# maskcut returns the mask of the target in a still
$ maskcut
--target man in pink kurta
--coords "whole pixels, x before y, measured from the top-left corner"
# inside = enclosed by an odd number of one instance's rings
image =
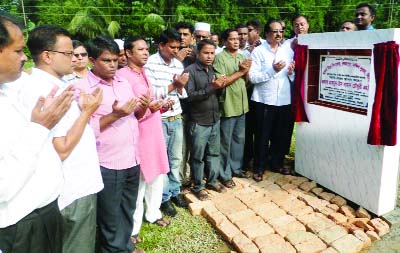
[[[139,154],[141,161],[141,177],[136,208],[134,216],[134,225],[132,235],[136,240],[141,226],[144,208],[143,202],[143,198],[145,198],[147,208],[145,216],[147,221],[164,226],[168,225],[168,221],[162,219],[161,213],[159,209],[161,204],[163,184],[163,174],[168,173],[169,167],[166,147],[163,132],[160,111],[163,101],[154,99],[154,91],[145,74],[143,67],[146,63],[149,55],[148,47],[144,39],[140,37],[132,37],[125,40],[125,48],[128,60],[128,66],[118,70],[117,75],[127,80],[130,84],[136,97],[137,96],[149,95],[153,100],[149,105],[144,115],[139,121]]]

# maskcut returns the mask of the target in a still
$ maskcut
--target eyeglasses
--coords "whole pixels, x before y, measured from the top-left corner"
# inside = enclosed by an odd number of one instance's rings
[[[272,30],[271,32],[275,34],[280,33],[284,33],[284,30]]]
[[[196,35],[195,37],[198,39],[206,39],[209,37],[202,35]]]
[[[74,54],[74,52],[72,51],[62,52],[64,51],[49,50],[45,50],[51,52],[58,53],[62,54],[68,57],[72,57]]]
[[[83,57],[87,57],[88,55],[88,53],[84,52],[86,53],[74,53],[74,55],[77,59],[80,55],[83,59]]]

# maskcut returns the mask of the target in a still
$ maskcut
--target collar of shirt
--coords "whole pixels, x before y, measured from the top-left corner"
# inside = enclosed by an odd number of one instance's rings
[[[112,86],[116,83],[117,83],[121,82],[120,78],[116,75],[115,74],[111,82],[109,83],[97,76],[91,71],[89,71],[89,73],[87,77],[89,84],[89,85],[91,88],[95,87],[99,85],[103,85]]]
[[[176,61],[178,60],[175,58],[171,59],[171,60],[170,64],[167,64],[162,57],[159,51],[158,50],[157,54],[159,58],[159,62],[162,64],[172,68],[175,67],[177,67]]]
[[[209,70],[213,67],[211,66],[205,66],[198,60],[197,59],[195,63],[196,65],[196,69],[200,71],[202,70],[207,71],[211,71]]]

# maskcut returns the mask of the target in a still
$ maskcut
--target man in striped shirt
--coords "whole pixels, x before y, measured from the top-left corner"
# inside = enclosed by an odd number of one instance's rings
[[[172,217],[176,215],[176,210],[172,203],[173,202],[179,207],[187,208],[187,204],[183,199],[180,193],[180,186],[181,186],[179,174],[182,157],[183,134],[182,119],[182,109],[178,98],[186,98],[187,94],[184,88],[189,78],[189,73],[182,74],[184,68],[182,63],[175,58],[180,47],[180,36],[176,29],[171,28],[163,31],[158,40],[158,52],[150,56],[145,67],[147,76],[154,87],[156,99],[164,99],[166,104],[173,100],[174,105],[166,111],[162,113],[162,119],[164,135],[166,143],[169,161],[170,171],[166,176],[164,180],[163,194],[161,208],[164,213]]]

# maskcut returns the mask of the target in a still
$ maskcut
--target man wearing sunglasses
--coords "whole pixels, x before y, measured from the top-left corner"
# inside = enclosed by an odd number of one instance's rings
[[[90,117],[97,109],[102,99],[102,89],[97,89],[90,94],[81,92],[79,101],[72,103],[71,107],[57,125],[51,129],[52,143],[62,162],[62,168],[64,179],[64,184],[58,200],[58,206],[61,211],[63,226],[63,252],[94,252],[96,228],[96,193],[103,189],[103,182],[100,172],[94,132],[88,124]],[[39,97],[47,94],[56,86],[60,91],[65,89],[68,84],[62,80],[63,75],[72,74],[72,68],[75,57],[69,32],[61,27],[50,25],[37,26],[30,32],[27,44],[36,66],[32,71],[31,77],[33,81],[23,86],[20,92],[20,98],[26,108],[32,109]]]
[[[256,120],[258,123],[255,130],[255,137],[254,172],[253,179],[261,182],[264,169],[268,164],[270,168],[283,174],[290,174],[289,170],[283,167],[284,156],[290,145],[291,132],[293,123],[290,110],[291,98],[291,83],[294,79],[294,71],[293,52],[290,47],[290,44],[281,44],[284,34],[281,23],[277,20],[271,20],[265,25],[265,29],[267,42],[254,49],[252,56],[253,63],[250,69],[249,76],[251,81],[254,85],[254,89],[251,100],[254,101],[255,113]]]
[[[197,22],[195,25],[195,30],[194,34],[195,36],[196,44],[200,42],[201,40],[205,39],[209,39],[210,35],[210,24],[202,22]]]

